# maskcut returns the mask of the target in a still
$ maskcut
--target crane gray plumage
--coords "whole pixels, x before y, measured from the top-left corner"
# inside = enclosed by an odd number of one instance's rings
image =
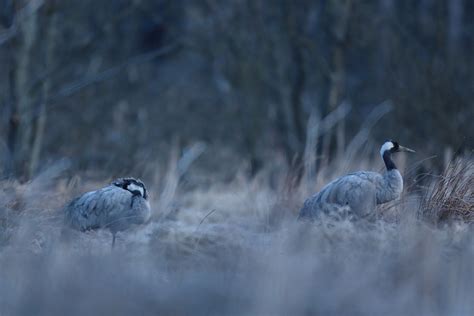
[[[382,146],[380,152],[386,167],[386,171],[382,174],[375,172],[365,171],[361,171],[349,174],[339,178],[329,183],[318,193],[306,200],[299,214],[300,219],[308,218],[313,219],[317,217],[322,213],[329,214],[346,211],[356,217],[363,217],[367,215],[375,209],[376,205],[386,203],[400,197],[403,189],[403,180],[401,175],[391,158],[391,154],[402,151],[409,152],[415,152],[408,148],[401,146],[396,142],[388,140]]]
[[[102,228],[108,228],[113,234],[112,246],[114,246],[116,233],[127,229],[132,225],[146,223],[150,217],[150,208],[147,190],[143,182],[133,178],[120,178],[109,185],[103,188],[83,194],[70,202],[65,208],[66,221],[69,226],[75,229],[82,231],[92,230]]]

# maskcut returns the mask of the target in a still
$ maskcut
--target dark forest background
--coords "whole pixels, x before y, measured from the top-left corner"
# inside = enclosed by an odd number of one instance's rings
[[[384,139],[392,138],[429,156],[450,157],[472,150],[474,130],[474,2],[466,0],[389,0],[355,1],[351,0],[201,1],[158,0],[106,1],[0,0],[0,155],[2,176],[29,179],[49,163],[66,157],[72,164],[72,171],[92,171],[96,175],[146,174],[150,163],[160,164],[174,154],[179,156],[198,145],[205,149],[198,169],[225,176],[243,165],[250,175],[256,174],[271,160],[297,171],[303,168],[303,158],[312,134],[316,159],[323,161],[339,157],[357,134],[361,143],[375,153]],[[432,162],[433,169],[443,165],[440,158]]]
[[[463,0],[107,0],[0,0],[0,315],[470,315],[474,315],[474,0]],[[384,171],[379,149],[387,137],[416,150],[416,154],[394,154],[394,160],[403,177],[404,189],[399,199],[380,205],[362,218],[353,217],[348,206],[335,206],[333,214],[322,214],[315,223],[295,220],[305,200],[336,178],[355,170]],[[81,194],[106,186],[114,178],[128,176],[139,178],[146,184],[151,210],[150,222],[118,233],[115,249],[111,249],[110,221],[100,222],[103,229],[65,233],[64,206]],[[91,217],[96,218],[115,202],[98,191]]]

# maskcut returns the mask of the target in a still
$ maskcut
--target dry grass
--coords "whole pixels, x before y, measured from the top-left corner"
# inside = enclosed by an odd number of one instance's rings
[[[423,216],[435,223],[442,223],[460,220],[466,223],[470,223],[474,222],[474,159],[457,159],[448,165],[445,171],[434,181],[424,196],[424,200],[421,209]]]
[[[327,221],[312,224],[295,222],[296,214],[305,196],[321,187],[326,181],[347,171],[347,167],[334,162],[314,180],[315,186],[305,182],[298,188],[288,189],[285,176],[272,183],[269,174],[264,173],[251,180],[240,174],[231,183],[200,186],[186,193],[179,189],[179,179],[172,179],[172,195],[166,182],[150,186],[155,215],[151,224],[119,234],[116,249],[110,250],[110,234],[106,231],[78,233],[68,242],[61,239],[60,207],[71,197],[101,184],[77,179],[66,181],[61,175],[62,167],[52,167],[29,184],[3,182],[0,199],[0,314],[168,314],[218,315],[229,314],[280,315],[297,314],[353,315],[379,314],[396,315],[473,315],[472,295],[474,288],[472,265],[474,258],[473,229],[468,223],[472,221],[472,159],[455,162],[422,196],[411,193],[380,211],[379,219],[371,222]],[[463,219],[455,225],[437,227],[431,224],[433,218],[440,220],[449,217]],[[371,161],[358,161],[351,169],[371,165]],[[159,203],[161,194],[166,194],[167,203]]]

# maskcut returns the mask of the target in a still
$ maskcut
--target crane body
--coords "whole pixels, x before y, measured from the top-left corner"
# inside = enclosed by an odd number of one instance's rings
[[[375,209],[376,205],[385,203],[399,198],[403,190],[403,180],[401,175],[391,158],[392,154],[398,152],[415,152],[408,148],[401,146],[396,142],[390,141],[386,141],[382,146],[380,152],[386,167],[386,171],[382,174],[376,172],[366,171],[361,171],[352,173],[339,178],[329,183],[318,193],[306,200],[299,214],[299,219],[312,219],[316,218],[322,214],[330,214],[334,212],[347,211],[352,215],[356,217],[363,217],[371,213]]]
[[[66,223],[73,228],[82,231],[93,230],[103,228],[109,229],[113,235],[112,246],[114,246],[115,242],[116,233],[127,229],[133,225],[145,224],[150,219],[150,208],[147,191],[145,185],[139,180],[132,178],[121,178],[103,188],[93,191],[88,192],[72,200],[65,208]]]

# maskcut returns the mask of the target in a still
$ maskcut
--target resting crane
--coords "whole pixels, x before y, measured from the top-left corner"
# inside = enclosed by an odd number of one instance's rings
[[[150,207],[147,190],[143,182],[133,178],[120,178],[103,188],[94,191],[88,192],[74,199],[65,207],[66,223],[73,228],[82,231],[93,230],[101,228],[106,228],[110,230],[112,234],[112,248],[115,245],[116,233],[127,229],[134,224],[144,224],[150,219]]]

